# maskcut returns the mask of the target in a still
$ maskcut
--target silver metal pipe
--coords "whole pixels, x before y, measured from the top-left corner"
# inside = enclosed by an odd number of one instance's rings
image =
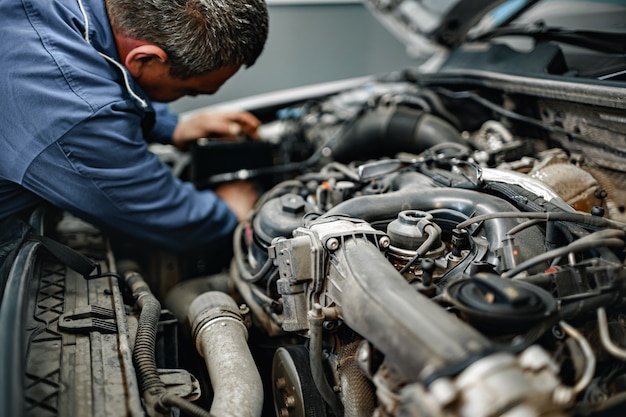
[[[603,347],[614,357],[623,361],[626,361],[626,350],[617,345],[612,341],[610,336],[607,315],[606,311],[604,307],[600,307],[597,311],[597,316],[600,339]]]
[[[261,417],[263,402],[263,390],[261,378],[247,343],[248,334],[238,306],[230,296],[221,292],[214,291],[205,293],[195,298],[189,308],[188,317],[198,352],[204,357],[214,393],[214,398],[209,412],[215,416],[244,417]]]
[[[166,308],[183,324],[187,318],[189,311],[189,307],[195,298],[206,292],[217,291],[225,293],[230,295],[235,294],[236,290],[228,273],[220,273],[213,275],[183,280],[168,290],[163,303]]]

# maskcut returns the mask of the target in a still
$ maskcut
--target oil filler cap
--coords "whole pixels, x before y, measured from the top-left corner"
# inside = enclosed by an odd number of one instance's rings
[[[448,286],[445,291],[448,299],[459,311],[462,317],[478,328],[493,333],[500,333],[504,334],[527,329],[550,317],[557,309],[557,302],[551,294],[537,286],[526,282],[501,278],[496,274],[485,272],[478,272],[470,278],[460,280]]]

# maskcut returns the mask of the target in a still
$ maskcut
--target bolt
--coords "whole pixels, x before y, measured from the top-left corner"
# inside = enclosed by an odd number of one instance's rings
[[[591,213],[592,215],[598,217],[603,217],[605,213],[605,211],[603,207],[595,206],[593,208],[592,206]]]
[[[561,327],[557,326],[554,326],[552,329],[552,333],[555,338],[559,340],[562,340],[565,336],[565,334]]]
[[[370,358],[370,350],[368,345],[360,345],[359,348],[358,352],[357,359],[359,362],[367,362]]]
[[[323,324],[324,329],[330,331],[331,331],[337,328],[337,323],[333,321],[325,321]]]
[[[337,238],[329,238],[326,243],[326,248],[329,250],[336,250],[339,246],[339,242]]]
[[[292,194],[287,194],[282,197],[281,196],[282,211],[286,213],[295,214],[299,214],[305,211],[305,203],[303,198],[298,195]]]
[[[285,405],[289,408],[294,408],[296,404],[296,400],[294,396],[293,395],[289,395],[284,398],[285,401]]]
[[[278,377],[275,382],[276,388],[280,389],[284,389],[286,386],[286,381],[284,377]]]
[[[387,236],[382,236],[379,240],[379,244],[383,249],[387,249],[390,245],[390,238]]]
[[[280,417],[289,417],[289,410],[285,407],[284,407],[280,409]]]

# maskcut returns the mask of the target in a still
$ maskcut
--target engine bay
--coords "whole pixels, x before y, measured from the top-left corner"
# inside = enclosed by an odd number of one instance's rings
[[[616,149],[624,134],[598,122],[613,112],[554,100],[454,90],[445,87],[421,88],[413,84],[386,80],[285,111],[297,117],[281,120],[281,130],[311,145],[313,152],[304,165],[321,167],[278,184],[266,194],[248,222],[240,225],[235,236],[235,257],[231,275],[247,304],[262,312],[256,318],[266,331],[303,336],[302,344],[308,347],[314,385],[334,415],[503,415],[516,412],[538,415],[594,414],[623,395],[616,391],[623,357],[620,307],[623,302],[623,204],[619,191],[624,165],[616,160]],[[274,359],[273,375],[286,368],[305,375],[290,348],[280,347]],[[273,389],[277,415],[292,415],[284,390]],[[301,396],[296,403],[306,406],[306,396]],[[288,385],[304,384],[290,379]]]
[[[252,109],[264,122],[261,141],[231,144],[199,143],[179,174],[202,188],[230,180],[253,180],[263,192],[255,208],[233,233],[232,258],[217,261],[225,265],[218,273],[202,274],[215,259],[194,259],[192,269],[170,255],[113,242],[75,219],[54,220],[55,237],[100,263],[99,275],[87,280],[70,270],[57,274],[59,263],[43,256],[21,271],[34,284],[22,295],[31,293],[23,339],[28,351],[25,374],[35,381],[46,381],[46,389],[26,389],[29,415],[105,415],[324,416],[601,416],[623,410],[626,397],[626,354],[624,241],[626,208],[626,127],[623,111],[601,86],[517,82],[449,77],[421,78],[407,71],[378,77],[356,87],[326,95]],[[245,154],[253,162],[228,172],[207,172],[207,154],[219,161]],[[60,387],[84,383],[92,388],[70,394]],[[54,370],[41,352],[60,362]],[[60,406],[69,394],[75,406]]]

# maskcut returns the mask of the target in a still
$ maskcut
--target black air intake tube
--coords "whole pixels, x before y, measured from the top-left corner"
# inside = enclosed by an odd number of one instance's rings
[[[378,158],[382,156],[392,156],[399,152],[420,153],[434,145],[451,142],[461,144],[466,144],[460,134],[451,124],[440,118],[425,112],[405,107],[380,107],[367,113],[355,122],[340,140],[330,146],[334,160],[341,162],[348,162],[361,159]]]

